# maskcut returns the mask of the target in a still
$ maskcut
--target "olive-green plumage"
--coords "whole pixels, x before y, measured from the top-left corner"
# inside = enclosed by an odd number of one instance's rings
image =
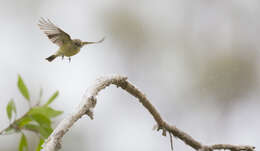
[[[104,39],[103,37],[101,40],[94,42],[83,42],[79,39],[71,39],[69,35],[51,22],[50,20],[46,20],[42,18],[39,22],[39,24],[38,24],[41,30],[45,31],[44,32],[51,41],[59,46],[59,50],[55,53],[47,58],[45,59],[49,61],[49,62],[53,61],[56,57],[60,56],[65,57],[63,56],[69,57],[69,61],[70,59],[70,57],[76,55],[84,45],[100,43],[105,40]]]

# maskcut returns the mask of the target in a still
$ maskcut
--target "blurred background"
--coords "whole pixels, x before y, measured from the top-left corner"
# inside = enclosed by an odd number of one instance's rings
[[[53,104],[54,108],[65,111],[62,117],[56,119],[56,124],[63,118],[72,112],[79,103],[85,91],[97,77],[109,74],[118,74],[127,76],[131,82],[144,92],[166,121],[185,131],[202,143],[209,145],[219,143],[253,145],[259,148],[260,140],[260,122],[259,118],[260,114],[259,52],[260,16],[260,2],[256,0],[247,1],[243,0],[169,0],[159,1],[137,0],[128,1],[112,0],[74,0],[47,0],[43,1],[27,0],[0,0],[0,38],[1,44],[0,67],[0,129],[4,129],[9,124],[5,109],[10,98],[14,98],[18,112],[18,117],[25,113],[28,109],[26,102],[19,92],[16,85],[18,73],[22,76],[30,91],[32,99],[37,99],[41,87],[44,91],[43,95],[46,100],[56,90],[60,90],[60,96]],[[62,150],[114,151],[151,150],[170,150],[170,144],[169,137],[163,137],[160,133],[151,130],[155,121],[136,99],[120,89],[113,86],[101,92],[94,112],[96,117],[92,121],[87,117],[80,119],[64,137]],[[72,57],[72,61],[57,59],[50,63],[44,59],[59,48],[50,42],[37,25],[40,17],[48,18],[72,37],[88,41],[94,41],[106,36],[104,43],[84,47],[78,55]],[[5,136],[0,136],[0,151],[17,151],[20,134]],[[174,139],[174,150],[194,150],[177,139]],[[38,142],[34,133],[27,133],[31,151],[37,146]]]

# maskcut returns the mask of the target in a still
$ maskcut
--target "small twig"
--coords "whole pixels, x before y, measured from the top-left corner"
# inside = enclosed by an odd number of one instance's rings
[[[19,118],[15,120],[7,126],[7,127],[0,131],[0,135],[5,135],[5,133],[9,128],[13,128],[16,130],[14,131],[19,131],[20,130],[17,126],[16,124],[17,122],[18,121],[25,117],[26,115],[27,117],[27,113],[29,112],[26,113]]]
[[[209,149],[213,150],[217,150],[224,149],[224,150],[228,149],[232,151],[239,151],[243,150],[248,151],[252,151],[256,148],[252,146],[238,146],[227,144],[216,144],[209,147],[211,148]]]
[[[129,82],[128,82],[126,77],[120,76],[114,75],[116,76],[105,76],[98,79],[91,87],[87,89],[80,104],[76,109],[75,112],[70,115],[60,122],[53,132],[45,142],[43,150],[46,151],[58,151],[61,147],[61,140],[65,133],[71,128],[73,124],[85,114],[89,115],[92,120],[93,118],[93,110],[96,104],[96,97],[100,91],[104,89],[108,86],[112,84],[117,85],[115,86],[120,87],[132,95],[136,97],[139,101],[150,113],[153,117],[157,124],[157,130],[163,129],[163,135],[166,135],[166,130],[170,133],[174,136],[178,138],[194,149],[202,151],[211,151],[217,149],[228,149],[232,151],[238,151],[242,150],[249,151],[253,151],[256,147],[249,146],[221,144],[209,146],[203,145],[199,142],[186,133],[175,127],[170,125],[163,120],[158,112],[142,92]],[[172,147],[173,149],[173,144]]]
[[[173,151],[173,141],[172,134],[169,132],[170,139],[171,149]]]

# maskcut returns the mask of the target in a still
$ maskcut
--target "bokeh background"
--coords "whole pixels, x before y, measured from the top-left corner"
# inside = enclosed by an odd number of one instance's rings
[[[141,90],[145,93],[161,114],[165,120],[183,130],[204,144],[211,144],[220,143],[253,145],[259,148],[260,140],[260,101],[259,64],[260,4],[258,0],[247,1],[243,0],[165,0],[161,1],[141,0],[122,1],[118,0],[74,0],[46,0],[42,1],[28,0],[0,0],[0,41],[1,46],[0,65],[0,129],[5,128],[8,124],[5,108],[10,98],[14,98],[20,116],[28,109],[26,102],[20,94],[16,86],[17,75],[21,74],[30,91],[33,99],[37,99],[41,87],[44,91],[43,95],[46,100],[54,91],[59,90],[61,95],[52,105],[57,109],[65,111],[62,117],[56,119],[55,123],[59,122],[62,118],[71,113],[81,100],[83,93],[99,75],[116,74],[124,75]],[[77,122],[63,140],[63,151],[76,150],[82,150],[95,151],[99,150],[116,151],[148,150],[152,151],[161,150],[170,150],[170,144],[169,137],[164,137],[159,133],[151,130],[155,123],[150,115],[135,98],[120,89],[113,86],[100,93],[95,111],[95,118],[92,122],[87,116]],[[73,57],[71,63],[60,58],[51,63],[44,59],[57,50],[57,46],[51,43],[37,26],[40,17],[48,18],[74,38],[90,41],[98,40],[106,35],[106,39],[102,44],[85,46],[79,54]],[[18,150],[19,134],[7,136],[0,136],[0,151],[11,151]],[[174,139],[174,150],[193,150],[178,139]],[[27,133],[31,151],[38,144],[35,134]]]

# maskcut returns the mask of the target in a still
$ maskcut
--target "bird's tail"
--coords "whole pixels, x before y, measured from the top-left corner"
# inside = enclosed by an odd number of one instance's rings
[[[58,55],[52,55],[47,58],[45,59],[48,60],[50,62],[54,60],[57,56]]]
[[[84,45],[91,44],[95,44],[100,43],[104,41],[105,37],[104,36],[101,40],[94,42],[83,42]]]

